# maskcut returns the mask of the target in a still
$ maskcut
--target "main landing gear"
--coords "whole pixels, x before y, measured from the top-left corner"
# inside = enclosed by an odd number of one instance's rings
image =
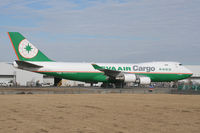
[[[123,82],[117,82],[115,83],[104,83],[100,86],[103,88],[124,88],[125,83]]]

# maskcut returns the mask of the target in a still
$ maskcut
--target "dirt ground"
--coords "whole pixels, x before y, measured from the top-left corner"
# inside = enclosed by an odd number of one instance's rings
[[[71,133],[200,133],[200,96],[190,95],[181,95],[159,94],[65,94],[49,95],[45,94],[43,95],[0,95],[0,132],[3,133]]]

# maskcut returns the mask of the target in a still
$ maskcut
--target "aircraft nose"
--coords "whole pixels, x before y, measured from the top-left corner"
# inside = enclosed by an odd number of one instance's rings
[[[188,73],[191,77],[193,74],[193,73],[190,69],[186,68],[185,67],[186,73]]]

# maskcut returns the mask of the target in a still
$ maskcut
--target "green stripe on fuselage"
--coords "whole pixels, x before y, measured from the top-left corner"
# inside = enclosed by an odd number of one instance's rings
[[[172,81],[181,80],[187,78],[188,78],[193,74],[166,74],[162,73],[164,74],[149,73],[139,73],[136,75],[143,75],[149,77],[150,77],[152,82],[168,82]]]
[[[40,72],[40,73],[56,77],[66,79],[79,81],[88,82],[108,82],[108,81],[107,78],[108,80],[107,76],[106,76],[102,73],[95,73],[79,72]]]
[[[109,78],[102,73],[95,73],[79,72],[40,72],[40,73],[48,75],[65,79],[81,81],[86,82],[111,82],[107,79]],[[152,82],[167,82],[179,80],[187,78],[191,76],[191,74],[167,74],[147,73],[134,73],[138,75],[143,75],[149,77],[150,77]]]

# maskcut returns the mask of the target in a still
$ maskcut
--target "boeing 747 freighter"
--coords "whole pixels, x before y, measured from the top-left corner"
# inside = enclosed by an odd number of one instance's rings
[[[107,63],[81,63],[61,62],[57,62],[52,60],[45,55],[39,50],[23,36],[17,32],[8,32],[9,37],[12,43],[17,59],[13,64],[17,68],[29,71],[48,75],[63,79],[66,79],[86,82],[89,83],[95,83],[102,82],[106,84],[112,83],[118,85],[116,84],[122,83],[122,84],[131,82],[139,84],[149,84],[152,82],[167,82],[181,80],[190,77],[192,74],[192,72],[186,68],[180,63],[176,62],[151,62],[135,64]]]

